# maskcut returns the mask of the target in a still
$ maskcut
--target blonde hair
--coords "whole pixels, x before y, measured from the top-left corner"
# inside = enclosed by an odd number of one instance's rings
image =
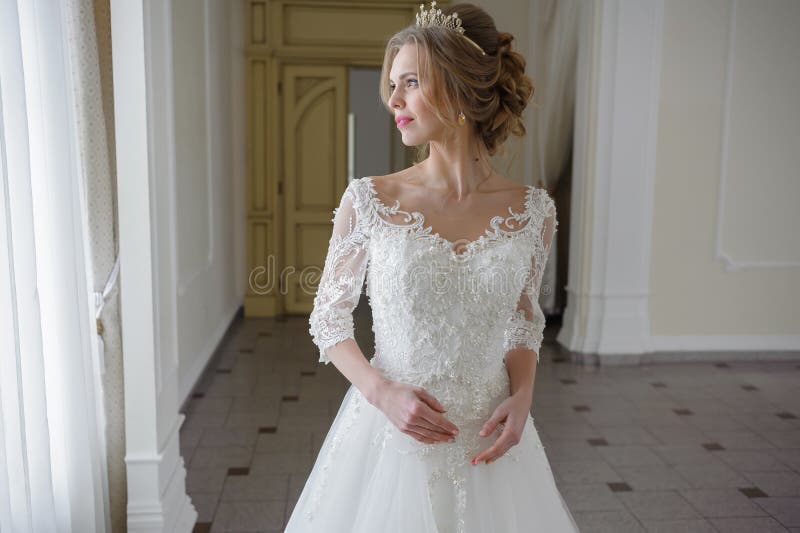
[[[466,34],[486,52],[485,56],[457,32],[443,27],[420,27],[413,24],[393,35],[387,43],[381,72],[379,92],[384,106],[393,114],[388,102],[390,97],[389,74],[393,62],[402,45],[411,43],[417,45],[417,70],[422,99],[440,120],[451,129],[458,127],[456,119],[459,112],[463,112],[478,142],[478,150],[485,156],[492,156],[497,152],[504,153],[503,144],[510,135],[525,136],[526,130],[521,116],[534,92],[533,82],[525,73],[526,59],[512,48],[513,35],[507,32],[498,32],[492,17],[481,8],[469,3],[441,7],[444,16],[456,12],[461,20]],[[420,155],[428,149],[427,143],[422,148]]]

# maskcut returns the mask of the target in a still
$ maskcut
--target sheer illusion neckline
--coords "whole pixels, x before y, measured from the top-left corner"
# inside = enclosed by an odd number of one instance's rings
[[[397,224],[378,216],[382,222],[392,227],[411,230],[415,234],[432,239],[435,243],[448,251],[455,258],[461,260],[468,258],[475,251],[494,241],[510,239],[518,235],[527,233],[531,223],[532,204],[535,187],[530,185],[526,186],[523,208],[522,212],[516,212],[513,206],[507,206],[508,215],[495,215],[489,218],[489,225],[477,239],[460,239],[453,241],[443,236],[428,225],[424,214],[418,210],[406,211],[401,208],[399,200],[395,200],[391,207],[378,197],[374,182],[370,175],[364,178],[368,186],[370,205],[377,210],[377,214],[404,215],[404,219],[407,224]],[[515,225],[514,229],[502,229],[501,225],[508,226],[513,221]],[[459,246],[463,251],[457,252]],[[524,226],[518,227],[524,222]]]

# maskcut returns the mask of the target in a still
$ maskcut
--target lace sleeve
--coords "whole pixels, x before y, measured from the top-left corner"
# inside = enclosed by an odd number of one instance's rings
[[[527,273],[525,283],[515,311],[509,320],[505,330],[504,347],[505,352],[521,347],[527,348],[535,352],[538,362],[545,324],[545,316],[538,302],[544,270],[547,262],[552,242],[558,223],[556,217],[555,205],[551,198],[545,194],[543,198],[543,220],[540,237],[534,249],[531,260],[531,265]]]
[[[309,332],[320,353],[319,361],[327,364],[331,362],[325,353],[328,348],[348,338],[354,338],[354,332],[352,312],[358,303],[367,267],[367,251],[368,233],[362,220],[357,215],[357,199],[352,182],[346,189],[337,208],[333,212],[333,230],[322,274],[309,319],[310,328]]]

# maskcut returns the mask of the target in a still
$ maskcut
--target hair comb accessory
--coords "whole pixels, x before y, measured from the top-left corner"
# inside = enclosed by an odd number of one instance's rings
[[[419,4],[420,12],[416,14],[417,26],[423,27],[440,26],[455,31],[463,36],[469,42],[474,46],[485,56],[486,52],[476,43],[464,34],[465,29],[461,26],[462,22],[457,13],[455,12],[446,16],[443,15],[441,9],[436,8],[437,2],[433,0],[430,3],[430,9],[425,11],[424,4]]]

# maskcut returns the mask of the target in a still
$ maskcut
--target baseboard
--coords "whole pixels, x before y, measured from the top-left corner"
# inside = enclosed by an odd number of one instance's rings
[[[212,360],[219,347],[223,345],[231,330],[231,326],[235,323],[238,318],[243,317],[244,307],[237,301],[228,311],[224,316],[229,317],[228,319],[223,319],[217,327],[202,351],[202,356],[198,357],[191,369],[184,373],[179,370],[179,399],[181,403],[181,412],[186,407],[186,403],[190,400],[190,395],[192,391],[197,385],[201,377]]]
[[[179,429],[184,415],[178,415],[164,446],[158,453],[136,456],[126,455],[126,466],[129,488],[129,501],[127,507],[127,533],[191,533],[197,518],[197,512],[186,492],[186,469],[184,461],[179,452]],[[157,491],[149,497],[143,496],[150,489]],[[165,488],[158,491],[161,486]]]
[[[741,362],[764,361],[800,361],[800,351],[660,351],[643,354],[602,354],[580,353],[572,354],[570,360],[575,363],[591,366],[632,366],[648,364],[680,363],[691,362]]]
[[[743,352],[800,352],[800,335],[704,335],[662,336],[656,335],[651,337],[651,345],[654,352],[682,352],[686,351],[695,352],[730,352],[734,353]]]

